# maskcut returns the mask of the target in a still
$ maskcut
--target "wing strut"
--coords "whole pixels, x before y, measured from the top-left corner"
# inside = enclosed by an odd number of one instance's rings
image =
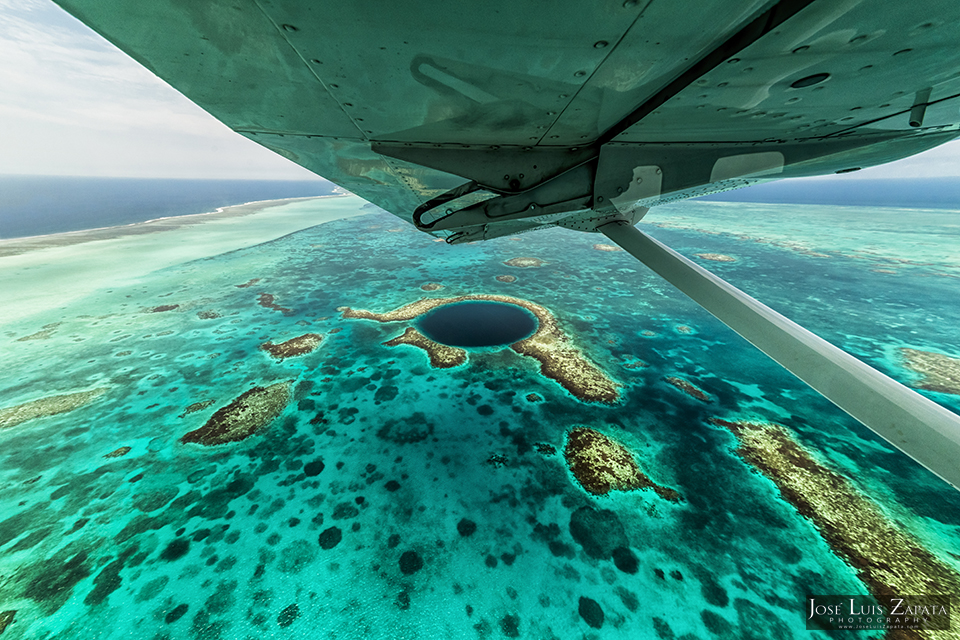
[[[960,417],[899,383],[810,332],[626,222],[618,221],[598,227],[608,238],[638,259],[766,354],[843,410],[954,487],[960,490]]]

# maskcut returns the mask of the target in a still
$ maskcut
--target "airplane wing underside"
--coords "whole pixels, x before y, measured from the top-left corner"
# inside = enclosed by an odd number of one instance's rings
[[[449,204],[417,225],[438,235],[465,242],[557,222],[588,230],[598,214],[638,218],[649,206],[768,179],[846,171],[910,155],[957,137],[960,116],[960,3],[941,0],[918,5],[875,0],[704,0],[692,4],[661,0],[612,0],[589,4],[567,0],[549,4],[522,1],[382,3],[359,0],[325,3],[302,0],[153,0],[56,0],[59,4],[234,130],[409,221],[417,208],[471,180],[492,204],[478,204],[453,219],[439,221]]]
[[[273,0],[54,0],[235,131],[451,243],[486,239],[554,225],[606,234],[805,381],[919,462],[960,489],[960,418],[850,357],[631,227],[651,206],[768,180],[849,171],[909,156],[960,136],[960,2],[933,0],[921,4],[883,0],[621,0],[536,2],[499,0],[477,3]]]

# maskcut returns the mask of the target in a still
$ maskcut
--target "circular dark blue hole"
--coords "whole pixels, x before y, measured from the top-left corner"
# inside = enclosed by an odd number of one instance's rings
[[[528,337],[538,329],[538,321],[533,314],[519,306],[506,303],[483,301],[468,301],[441,306],[423,315],[416,324],[418,329],[427,337],[442,344],[459,347],[487,347],[508,345]]]

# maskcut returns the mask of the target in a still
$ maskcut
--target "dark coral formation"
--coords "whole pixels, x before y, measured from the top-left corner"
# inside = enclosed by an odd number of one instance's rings
[[[664,377],[665,381],[693,398],[703,402],[711,402],[711,396],[695,385],[685,379],[674,376]]]
[[[496,275],[496,280],[501,282],[508,283],[512,283],[517,280],[516,276],[510,275]]]
[[[217,410],[201,428],[187,433],[179,440],[183,443],[195,443],[210,446],[243,440],[271,422],[281,413],[291,398],[290,382],[284,381],[265,387],[257,386],[243,393],[228,405]]]
[[[906,367],[921,375],[921,380],[912,386],[930,391],[960,395],[960,358],[951,357],[944,354],[907,348],[902,348],[900,351],[904,359]]]
[[[253,278],[247,282],[239,285],[234,285],[238,288],[248,288],[252,286],[261,280],[260,278]]]
[[[579,600],[578,612],[581,617],[590,627],[598,629],[602,628],[604,621],[604,614],[602,609],[596,601],[586,597],[580,597]]]
[[[442,289],[444,285],[434,282],[422,284],[420,288],[424,291],[436,291]]]
[[[457,527],[458,532],[461,537],[468,537],[474,534],[477,527],[476,523],[466,518],[463,518],[458,522]]]
[[[283,628],[291,626],[296,619],[300,617],[300,612],[299,607],[295,602],[281,610],[277,617],[277,625]]]
[[[153,313],[157,313],[170,311],[175,310],[179,308],[179,304],[174,304],[170,305],[162,305],[149,309],[148,312]]]
[[[216,311],[212,310],[202,310],[197,313],[198,318],[206,320],[207,319],[215,319],[221,317],[221,314]]]
[[[4,632],[10,623],[11,624],[14,620],[17,610],[9,610],[0,612],[0,635]]]
[[[286,358],[301,356],[312,352],[319,346],[323,338],[321,335],[314,333],[307,333],[276,344],[270,341],[264,343],[260,345],[260,349],[281,361]]]
[[[193,403],[186,407],[184,411],[177,417],[183,418],[187,415],[201,411],[209,407],[214,403],[214,399],[208,399]]]
[[[408,327],[403,334],[382,344],[392,347],[402,344],[415,346],[422,349],[428,354],[431,365],[436,368],[451,368],[463,364],[466,360],[466,351],[461,348],[440,344],[428,338],[412,327]]]
[[[125,455],[131,451],[131,446],[122,446],[111,452],[102,456],[105,458],[117,458],[121,457]]]
[[[407,417],[386,421],[376,434],[378,438],[400,444],[408,444],[423,441],[433,433],[434,425],[428,420],[423,412],[416,412]]]
[[[325,530],[319,534],[319,544],[322,549],[329,550],[335,547],[342,539],[342,531],[338,527],[334,526]]]
[[[845,478],[822,464],[780,425],[713,419],[710,423],[730,430],[738,440],[737,455],[775,483],[784,499],[814,524],[833,551],[854,569],[873,595],[879,597],[901,594],[960,594],[960,574],[926,549],[920,541],[888,519],[875,503],[862,494]]]
[[[102,396],[108,390],[104,388],[98,388],[92,390],[47,397],[0,410],[0,429],[12,427],[33,419],[51,416],[75,410]]]
[[[275,303],[275,298],[272,294],[262,293],[258,297],[258,304],[263,307],[266,308],[281,312],[286,315],[293,313],[293,310],[279,305]]]
[[[409,550],[400,555],[399,566],[402,573],[406,575],[411,575],[419,571],[423,566],[423,558],[415,551]]]
[[[633,456],[626,447],[605,435],[594,430],[584,427],[577,427],[570,431],[564,453],[569,468],[584,489],[593,495],[604,495],[613,490],[627,491],[639,489],[653,489],[662,499],[677,503],[681,498],[675,490],[655,484],[639,468]]]

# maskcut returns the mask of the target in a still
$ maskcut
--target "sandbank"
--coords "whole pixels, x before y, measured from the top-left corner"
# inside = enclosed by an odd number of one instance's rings
[[[141,276],[160,269],[260,244],[325,222],[364,214],[364,201],[353,194],[267,201],[222,208],[212,213],[164,218],[130,225],[0,241],[0,288],[4,293],[6,323],[16,321],[59,307],[99,289],[127,286],[136,283]]]

